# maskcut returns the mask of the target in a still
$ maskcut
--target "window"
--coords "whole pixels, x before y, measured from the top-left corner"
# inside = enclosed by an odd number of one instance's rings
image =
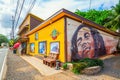
[[[35,35],[35,40],[38,40],[38,32],[36,32]]]
[[[35,50],[35,44],[34,43],[30,43],[30,52],[34,52]]]
[[[54,53],[59,54],[59,42],[51,42],[50,45],[50,53]]]
[[[46,41],[43,41],[38,43],[39,45],[39,49],[38,49],[40,54],[46,54]]]

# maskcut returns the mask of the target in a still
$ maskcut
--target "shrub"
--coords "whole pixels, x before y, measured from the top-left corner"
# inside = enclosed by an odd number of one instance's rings
[[[64,63],[62,66],[63,69],[67,69],[67,63]]]
[[[77,62],[73,62],[73,70],[72,71],[77,74],[78,74],[85,68],[95,66],[101,66],[103,69],[103,61],[99,59],[95,59],[85,58]]]
[[[88,67],[95,66],[99,66],[103,67],[103,63],[104,64],[102,60],[98,59],[95,59],[85,58],[81,60],[78,62],[83,62],[87,63]]]
[[[87,64],[83,62],[79,63],[74,63],[73,65],[73,69],[72,70],[75,74],[79,74],[85,67],[86,69]]]
[[[101,66],[103,68],[104,63],[103,62],[102,60],[98,59],[93,59],[94,61],[97,65],[97,66]]]

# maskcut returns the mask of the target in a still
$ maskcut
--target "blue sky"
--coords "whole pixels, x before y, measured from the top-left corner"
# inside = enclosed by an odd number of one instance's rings
[[[91,6],[90,4],[90,0],[36,0],[36,1],[35,5],[31,11],[31,13],[45,20],[46,19],[56,12],[62,8],[64,8],[70,11],[75,12],[76,8],[77,9],[84,11],[89,10],[89,8],[92,9],[102,10],[105,9],[110,9],[112,5],[113,6],[119,2],[119,0],[91,0]],[[15,11],[17,2],[17,0],[0,0],[0,34],[3,34],[9,36],[11,30],[12,22],[12,16],[14,16],[15,15]],[[25,6],[24,4],[23,9],[21,13],[19,22],[18,23],[18,27],[19,25],[20,23],[21,25],[22,20],[24,19],[27,14],[26,14],[28,10],[29,6],[30,5],[32,0],[25,0]],[[18,14],[16,16],[16,20],[17,20]],[[17,26],[16,32],[17,33],[18,28]],[[22,1],[23,0],[20,0],[20,4]],[[19,13],[20,9],[19,9],[18,13]]]

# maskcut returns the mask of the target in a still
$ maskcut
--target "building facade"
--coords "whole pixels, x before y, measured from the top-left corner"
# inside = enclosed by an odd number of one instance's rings
[[[19,34],[19,40],[20,40],[22,44],[22,48],[24,49],[22,53],[26,54],[29,52],[27,50],[29,49],[29,45],[28,47],[27,45],[29,41],[28,37],[25,35],[27,33],[40,24],[45,20],[43,20],[34,15],[30,13],[28,14],[27,15],[22,23],[19,27],[18,36]]]
[[[51,53],[59,54],[59,60],[62,62],[76,61],[86,57],[91,58],[97,58],[104,55],[113,53],[117,50],[116,49],[118,42],[118,40],[120,36],[118,33],[114,32],[111,31],[93,22],[75,14],[67,10],[63,9],[62,9],[56,13],[52,16],[47,19],[47,20],[43,22],[35,28],[30,31],[26,34],[29,39],[28,44],[27,44],[29,47],[28,53],[31,55],[37,55],[41,56],[48,55]]]

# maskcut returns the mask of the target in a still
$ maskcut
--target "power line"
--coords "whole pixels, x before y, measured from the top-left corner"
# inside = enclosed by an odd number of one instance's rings
[[[27,11],[27,15],[33,8],[35,4],[36,0],[33,0],[33,1],[30,7],[29,8],[28,13]]]
[[[20,12],[18,16],[18,17],[15,28],[16,30],[18,23],[19,19],[23,8],[25,0],[23,0],[22,6],[21,7]]]
[[[15,20],[18,9],[19,4],[19,0],[17,0],[16,9],[15,11],[14,22]]]
[[[14,25],[16,16],[18,9],[19,4],[19,0],[17,0],[16,8],[15,12],[15,16],[12,16],[12,27],[11,34],[10,32],[11,38],[15,39],[14,38]]]
[[[32,10],[36,2],[36,0],[32,0],[34,1],[31,1],[31,5],[30,5],[26,15]],[[15,29],[17,28],[18,20],[19,22],[20,14],[16,24],[16,28]],[[22,9],[24,4],[24,2],[22,5]],[[21,10],[20,13],[21,15]],[[15,36],[16,36],[16,35],[15,34]]]
[[[33,0],[33,2],[31,1],[32,2],[30,6],[29,7],[27,14],[31,11],[35,4],[36,0]],[[16,28],[15,29],[17,28],[18,20],[19,22],[20,14],[16,24]],[[24,4],[23,2],[22,9]],[[20,13],[21,15],[21,10]]]

